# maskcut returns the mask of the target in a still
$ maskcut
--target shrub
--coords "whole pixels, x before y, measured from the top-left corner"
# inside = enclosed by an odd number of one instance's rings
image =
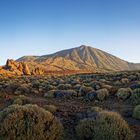
[[[108,91],[112,91],[110,90],[114,87],[110,86],[112,85],[102,84],[102,88],[106,88]]]
[[[41,95],[39,91],[37,89],[33,89],[32,88],[31,93],[37,95]]]
[[[55,113],[57,111],[57,107],[53,105],[47,105],[46,104],[45,109],[52,113]]]
[[[54,96],[54,94],[56,90],[51,90],[46,93],[44,95],[45,98],[53,98]]]
[[[117,94],[118,99],[126,100],[127,99],[131,96],[132,92],[133,91],[129,88],[120,88],[117,93],[116,96]]]
[[[105,111],[101,111],[103,112],[99,112],[99,114],[97,118],[96,123],[97,124],[95,128],[95,139],[98,140],[104,140],[102,139],[107,140],[132,140],[134,136],[125,120],[117,113],[113,112]]]
[[[109,94],[108,90],[104,88],[105,89],[101,89],[96,91],[98,100],[103,101]]]
[[[102,111],[97,115],[96,119],[91,118],[89,119],[85,119],[79,122],[76,128],[76,132],[79,139],[82,140],[133,140],[134,136],[130,129],[128,125],[119,114],[118,114],[114,112]]]
[[[77,95],[78,96],[76,91],[72,90],[65,90],[64,93],[64,97],[67,98],[75,97]]]
[[[4,90],[8,93],[13,93],[19,86],[19,84],[14,82],[12,83],[8,83],[5,89]],[[6,84],[5,83],[5,85],[6,85]]]
[[[93,119],[91,119],[87,118],[89,119],[84,119],[80,121],[76,127],[76,133],[79,139],[80,140],[94,140],[94,134],[95,120]]]
[[[16,99],[13,100],[13,104],[22,105],[28,103],[27,97],[23,95],[20,95],[14,98]]]
[[[90,83],[90,86],[95,90],[99,90],[101,87],[101,83],[97,81],[94,81]]]
[[[23,101],[19,98],[15,99],[14,98],[13,104],[22,105],[23,105]]]
[[[79,93],[81,86],[80,84],[76,84],[73,89],[75,90],[77,94],[76,93],[76,97],[80,97],[81,95],[80,91]]]
[[[81,96],[84,96],[89,92],[93,90],[93,88],[84,86],[81,86],[80,90],[79,88],[79,94],[80,92]]]
[[[96,90],[93,90],[91,91],[86,94],[86,100],[91,101],[95,100],[97,95],[95,91]]]
[[[140,105],[136,106],[133,112],[133,117],[140,120]]]
[[[106,83],[106,79],[100,79],[99,82],[104,83]]]
[[[54,97],[57,98],[70,98],[76,95],[77,93],[73,90],[57,90],[56,92],[55,90]]]
[[[129,79],[127,78],[122,78],[121,80],[122,84],[128,84],[129,83]]]
[[[137,82],[132,84],[131,83],[130,88],[133,90],[139,88],[140,88],[140,82]]]
[[[133,104],[139,105],[140,103],[140,88],[134,90],[132,95],[131,96],[131,100]]]
[[[130,75],[128,78],[132,81],[136,81],[137,80],[137,76],[135,75]]]
[[[55,90],[57,88],[55,86],[47,84],[49,85],[45,86],[45,91],[47,92],[51,90]]]
[[[36,80],[32,82],[33,86],[33,88],[39,88],[40,84],[41,84],[40,81]]]
[[[78,93],[81,87],[81,85],[80,84],[76,84],[74,87],[74,91],[75,89]]]
[[[92,107],[88,109],[86,114],[87,116],[87,118],[92,118],[96,119],[98,113],[102,111],[102,108],[98,107]]]
[[[8,140],[12,139],[13,140],[23,140],[21,139],[30,140],[35,140],[33,139],[42,140],[59,140],[62,138],[63,128],[60,122],[49,112],[35,105],[30,105],[20,106],[14,105],[7,108],[0,112],[0,139],[3,140]]]
[[[74,79],[76,80],[71,81],[71,85],[74,86],[81,83],[80,82],[78,79]]]
[[[15,90],[14,94],[16,95],[25,94],[26,93],[27,95],[30,91],[30,90],[27,84],[24,84],[22,85]]]
[[[114,82],[114,85],[117,86],[121,86],[123,84],[118,80]]]
[[[88,112],[92,112],[97,113],[102,111],[103,109],[99,107],[91,107],[88,111]]]
[[[109,90],[109,94],[112,95],[116,95],[116,94],[118,90],[118,88],[117,87],[113,87]]]
[[[68,90],[72,88],[73,87],[69,84],[60,84],[59,86],[58,84],[58,89],[61,90]]]

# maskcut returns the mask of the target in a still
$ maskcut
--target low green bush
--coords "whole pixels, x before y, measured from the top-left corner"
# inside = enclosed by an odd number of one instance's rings
[[[14,104],[19,105],[23,105],[23,101],[19,98],[18,98],[14,100],[13,103]]]
[[[54,92],[55,94],[56,90],[51,90],[46,93],[44,95],[45,98],[53,98],[54,96]]]
[[[94,81],[90,83],[90,86],[95,90],[99,90],[101,87],[101,82],[95,81]]]
[[[23,95],[18,95],[20,96],[15,97],[13,101],[13,104],[20,105],[22,105],[28,103],[28,101],[27,97]]]
[[[46,110],[52,113],[56,113],[57,109],[57,107],[53,105],[46,105],[45,108]]]
[[[58,90],[54,92],[54,97],[57,98],[68,98],[69,99],[77,95],[77,92],[73,90]]]
[[[140,105],[136,106],[133,112],[133,117],[140,120]]]
[[[76,131],[77,135],[80,140],[133,140],[134,138],[134,134],[133,134],[125,120],[117,113],[113,112],[106,111],[103,111],[99,112],[96,118],[91,118],[85,119],[80,121],[76,127]]]
[[[127,123],[121,116],[121,115],[115,112],[103,111],[101,113],[100,111],[97,117],[95,131],[95,139],[98,140],[133,140],[134,136],[134,135],[130,129],[128,124]]]
[[[128,84],[129,83],[129,79],[127,78],[122,78],[121,80],[122,84]]]
[[[17,105],[12,105],[0,112],[0,139],[3,140],[46,140],[61,140],[63,136],[63,128],[61,124],[56,117],[55,117],[49,112],[41,108],[36,105],[27,105],[23,106]]]
[[[104,88],[105,89],[101,89],[96,91],[98,100],[103,101],[107,96],[108,98],[109,94],[108,90]]]
[[[60,84],[60,86],[59,84],[57,88],[60,90],[69,90],[73,87],[69,84]]]
[[[140,104],[140,88],[134,90],[132,95],[131,96],[131,100],[133,104],[138,105]]]
[[[57,88],[55,86],[48,84],[44,87],[45,92],[47,92],[51,90],[55,90]]]
[[[132,94],[132,90],[129,88],[120,88],[117,93],[116,96],[117,94],[118,99],[124,100],[128,99],[131,95]]]
[[[92,108],[88,109],[88,113],[89,112],[97,113],[102,111],[103,109],[99,107],[94,106],[96,107],[90,107]]]
[[[88,93],[93,90],[93,88],[84,86],[80,86],[82,87],[79,89],[79,94],[82,96],[84,96]]]
[[[93,119],[84,119],[80,121],[76,127],[76,132],[78,139],[79,140],[94,140],[94,134],[95,136],[94,130],[96,123],[95,125],[95,120]]]

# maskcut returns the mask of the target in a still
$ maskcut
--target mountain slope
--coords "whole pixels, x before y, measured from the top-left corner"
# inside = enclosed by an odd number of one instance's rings
[[[60,51],[53,54],[41,56],[25,56],[16,60],[19,61],[26,62],[32,66],[38,66],[43,68],[49,71],[59,71],[63,70],[86,71],[116,71],[131,70],[140,69],[140,64],[138,64],[130,63],[121,59],[110,54],[105,52],[98,49],[83,45],[82,46],[75,48]]]

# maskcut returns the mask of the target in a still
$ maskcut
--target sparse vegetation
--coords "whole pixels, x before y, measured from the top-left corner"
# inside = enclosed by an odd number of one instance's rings
[[[99,107],[91,107],[89,110],[89,112],[93,112],[97,113],[102,111],[103,109]]]
[[[119,99],[126,100],[127,99],[131,96],[132,92],[133,91],[129,88],[120,88],[117,93],[118,100]]]
[[[15,99],[14,98],[13,104],[20,105],[24,104],[23,103],[23,101],[19,98]]]
[[[79,123],[76,128],[76,131],[78,136],[80,140],[86,140],[88,139],[95,140],[93,139],[98,140],[133,140],[134,136],[130,129],[128,125],[122,118],[119,114],[118,114],[114,112],[102,111],[97,115],[96,119],[85,119],[79,122]]]
[[[132,97],[131,95],[131,100],[133,104],[138,105],[140,104],[140,88],[136,89],[133,91]]]
[[[128,125],[119,114],[114,112],[113,112],[104,111],[100,112],[97,118],[96,123],[97,124],[95,128],[95,139],[100,140],[102,139],[107,140],[133,140],[134,136],[130,129]]]
[[[47,105],[46,104],[45,109],[52,113],[55,113],[57,111],[57,107],[53,105]]]
[[[18,95],[20,96],[15,97],[13,101],[13,104],[22,105],[28,103],[27,97],[23,95]]]
[[[58,118],[62,121],[64,128],[66,132],[66,137],[64,138],[69,140],[76,139],[75,128],[77,124],[76,131],[79,139],[90,139],[97,134],[96,138],[98,138],[97,140],[103,137],[114,135],[116,140],[120,129],[124,134],[120,133],[120,140],[123,134],[125,138],[125,132],[128,131],[129,136],[128,126],[124,129],[121,127],[129,125],[124,125],[120,118],[115,115],[107,115],[108,116],[115,116],[113,120],[108,117],[100,117],[101,112],[104,112],[103,109],[117,112],[117,113],[121,114],[123,120],[126,120],[136,135],[135,140],[140,137],[139,130],[140,127],[139,110],[135,110],[136,106],[140,104],[140,82],[138,78],[139,72],[133,72],[118,72],[114,73],[94,74],[81,74],[60,76],[56,75],[32,76],[10,77],[12,78],[4,77],[0,78],[0,108],[1,112],[5,112],[6,108],[11,105],[17,108],[18,106],[21,108],[27,106],[26,104],[36,104],[41,107],[47,112],[51,112],[53,117]],[[10,134],[14,132],[9,129],[14,127],[9,123],[6,134],[12,135]],[[9,114],[8,112],[4,120],[11,115],[9,111]],[[107,121],[102,120],[108,119],[110,123],[106,125]],[[20,121],[20,117],[16,117],[18,122]],[[111,124],[113,122],[117,127],[117,128]],[[30,115],[27,110],[26,116]],[[101,129],[98,133],[95,130],[96,127],[96,130]],[[119,120],[122,123],[119,127]],[[38,123],[42,120],[38,119]],[[1,125],[6,126],[2,124],[3,122],[2,120],[1,124]],[[104,122],[100,124],[101,120]],[[98,135],[101,131],[100,137]],[[16,109],[13,109],[15,113]],[[98,125],[96,124],[98,119]],[[113,112],[108,112],[111,114]],[[21,127],[24,129],[24,126]],[[21,115],[22,113],[19,111]],[[105,112],[104,116],[106,116]],[[103,118],[100,120],[99,118]],[[20,125],[16,127],[20,127]],[[24,118],[21,119],[24,120]],[[114,121],[117,120],[117,122]],[[86,129],[83,128],[86,127]],[[6,138],[6,136],[3,137]]]
[[[140,120],[140,105],[136,106],[133,113],[133,117]]]
[[[95,120],[93,119],[84,119],[80,121],[76,127],[76,131],[78,139],[81,140],[93,140],[94,138],[95,133],[94,130],[95,132],[94,128],[96,124],[95,125]]]
[[[108,90],[104,88],[105,89],[101,89],[96,91],[98,100],[102,101],[109,96],[109,94]]]
[[[61,90],[68,90],[72,88],[73,87],[69,84],[60,84],[59,86],[58,84],[58,89]]]
[[[80,96],[84,96],[89,92],[93,90],[91,87],[81,86],[80,91],[79,89],[79,93],[82,95]]]

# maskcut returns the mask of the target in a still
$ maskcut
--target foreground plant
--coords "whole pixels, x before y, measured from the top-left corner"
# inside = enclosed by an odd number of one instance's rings
[[[96,118],[91,118],[80,121],[76,128],[77,135],[80,140],[133,140],[134,136],[130,129],[128,125],[118,113],[106,111],[103,111],[99,112]]]
[[[21,106],[17,105],[13,105],[9,107],[0,112],[0,140],[43,140],[62,140],[63,128],[61,124],[56,117],[55,117],[49,112],[41,108],[36,105],[29,105]]]
[[[136,106],[133,112],[133,117],[140,120],[140,105]]]

